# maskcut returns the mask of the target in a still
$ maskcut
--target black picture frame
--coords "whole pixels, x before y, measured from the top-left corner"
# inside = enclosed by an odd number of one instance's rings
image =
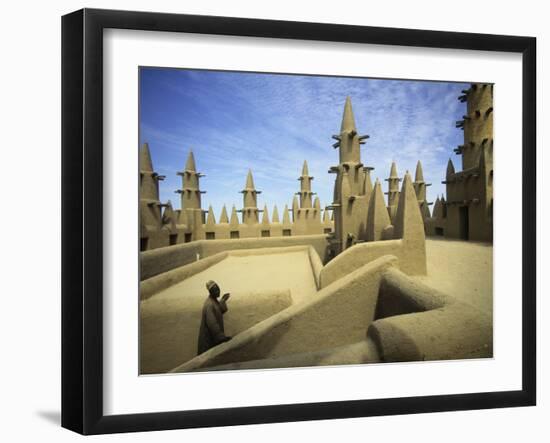
[[[526,37],[417,30],[207,16],[83,9],[64,16],[62,24],[62,426],[83,434],[95,434],[310,420],[524,406],[536,404],[536,38]],[[291,404],[105,416],[103,410],[103,298],[103,209],[103,122],[103,30],[107,28],[324,41],[507,52],[522,54],[522,161],[523,228],[522,241],[522,390],[493,392],[299,404]]]

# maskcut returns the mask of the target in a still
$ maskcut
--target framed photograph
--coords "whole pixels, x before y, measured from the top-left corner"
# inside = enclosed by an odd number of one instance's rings
[[[62,168],[63,172],[62,426],[83,434],[93,434],[521,406],[536,404],[535,269],[536,251],[535,38],[236,18],[84,9],[62,17]]]

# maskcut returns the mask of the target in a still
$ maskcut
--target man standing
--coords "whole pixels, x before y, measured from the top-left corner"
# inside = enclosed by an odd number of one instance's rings
[[[198,341],[198,355],[217,345],[231,339],[231,337],[225,335],[224,330],[223,314],[228,310],[226,303],[230,296],[229,292],[223,295],[221,301],[217,301],[220,296],[220,288],[214,281],[210,280],[205,284],[210,294],[203,305],[201,322]]]

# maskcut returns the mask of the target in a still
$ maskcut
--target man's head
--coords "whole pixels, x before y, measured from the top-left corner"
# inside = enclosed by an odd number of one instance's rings
[[[220,289],[216,282],[215,282],[211,280],[206,283],[206,286],[209,292],[210,296],[217,298],[220,296]]]

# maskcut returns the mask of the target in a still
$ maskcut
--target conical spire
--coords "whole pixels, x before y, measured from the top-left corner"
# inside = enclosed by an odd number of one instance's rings
[[[424,218],[429,217],[430,211],[426,199],[426,187],[430,185],[425,183],[424,180],[421,161],[419,160],[416,165],[415,180],[413,184],[417,197],[420,207],[422,213]]]
[[[201,210],[202,205],[201,198],[202,191],[200,191],[199,179],[201,175],[197,173],[194,156],[192,151],[189,151],[184,171],[178,173],[182,178],[182,188],[175,192],[179,192],[181,196],[181,208],[184,210]],[[202,211],[201,216],[202,218]]]
[[[187,171],[196,172],[196,166],[193,152],[190,150],[188,155],[185,167],[186,172]]]
[[[176,229],[176,221],[175,216],[172,205],[170,200],[168,200],[162,216],[162,225],[167,226],[171,229]]]
[[[148,142],[140,145],[139,154],[140,184],[140,199],[143,200],[155,201],[159,204],[159,181],[163,178],[154,173]],[[146,225],[161,223],[161,207],[157,206],[153,211],[149,210],[141,215],[147,219]],[[154,217],[155,221],[152,220],[151,217]]]
[[[267,205],[264,205],[263,213],[262,218],[262,224],[267,225],[269,225],[270,224],[268,210]]]
[[[421,214],[423,218],[423,220],[427,219],[431,217],[431,215],[428,203],[425,201],[424,201],[420,203],[420,206]]]
[[[231,213],[230,224],[233,225],[238,225],[239,223],[239,222],[235,206],[233,205]]]
[[[455,174],[455,169],[453,164],[452,159],[449,159],[447,167],[446,176],[448,178],[453,175]]]
[[[140,155],[139,159],[140,163],[140,171],[147,172],[153,172],[153,167],[150,152],[148,143],[143,143],[140,148]]]
[[[243,223],[248,224],[255,224],[259,222],[259,216],[257,206],[257,196],[261,192],[255,190],[252,174],[251,170],[249,168],[246,180],[245,188],[242,192],[243,196],[243,207],[242,211],[243,215]]]
[[[399,179],[397,171],[396,162],[394,161],[392,161],[389,178],[392,179]]]
[[[213,226],[216,224],[214,213],[212,206],[210,204],[208,211],[206,223],[206,225]]]
[[[275,205],[273,209],[272,218],[272,223],[278,223],[280,222],[279,217],[277,205]]]
[[[341,127],[341,132],[347,132],[356,131],[355,120],[352,109],[351,98],[347,95],[346,99],[343,117]]]
[[[229,223],[228,215],[227,212],[226,207],[227,206],[223,205],[222,210],[220,217],[220,223]]]
[[[308,165],[306,160],[304,160],[302,171],[302,176],[304,176],[308,177],[309,176]]]
[[[262,216],[262,224],[264,225],[268,225],[269,227],[269,213],[267,210],[267,205],[264,205],[264,210]]]
[[[282,220],[283,225],[287,225],[290,224],[290,219],[288,207],[286,204],[284,209],[283,216],[283,222]]]
[[[251,170],[249,168],[246,181],[245,190],[251,190],[255,189]]]
[[[417,163],[416,167],[415,178],[415,182],[419,183],[420,182],[424,182],[424,180],[422,166],[420,159]]]
[[[344,109],[340,133],[332,136],[337,141],[333,145],[334,148],[339,148],[339,160],[340,164],[345,163],[353,163],[357,164],[361,163],[360,145],[364,144],[366,139],[370,137],[367,135],[358,135],[356,127],[351,103],[351,99],[347,97]],[[351,172],[353,181],[355,182],[354,178],[357,172],[361,175],[363,171],[355,170]],[[354,190],[354,193],[358,194],[358,190]]]
[[[368,208],[367,223],[367,228],[366,233],[367,237],[367,241],[377,241],[382,239],[382,234],[385,228],[391,223],[388,211],[385,204],[383,194],[379,180],[377,179],[374,186],[373,192],[371,195]]]
[[[416,241],[422,241],[422,247],[424,247],[424,240],[425,236],[424,229],[424,224],[421,212],[409,172],[407,171],[404,178],[399,200],[395,222],[395,238],[405,238]]]
[[[397,162],[393,161],[390,168],[390,177],[386,180],[388,183],[388,193],[387,191],[388,199],[387,198],[388,205],[388,209],[390,218],[393,222],[397,209],[397,205],[399,197],[399,183],[401,180],[398,175],[396,163]]]
[[[438,195],[434,204],[433,212],[432,216],[436,219],[442,218],[442,203]]]
[[[320,201],[319,197],[316,197],[314,201],[314,205],[313,205],[316,210],[320,211]]]
[[[307,161],[304,160],[302,171],[302,175],[297,179],[300,180],[300,190],[298,194],[300,195],[300,201],[299,203],[301,208],[312,208],[312,201],[311,182],[313,177],[309,176]]]

